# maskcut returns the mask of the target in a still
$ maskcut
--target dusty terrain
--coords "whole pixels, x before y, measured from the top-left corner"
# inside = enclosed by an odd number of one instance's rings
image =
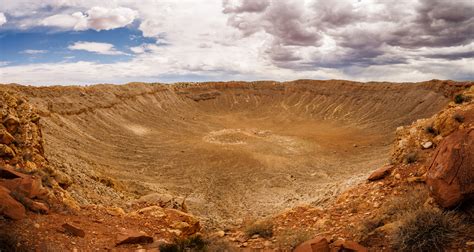
[[[395,128],[416,119],[430,116],[441,109],[447,102],[441,82],[408,84],[369,83],[365,84],[340,81],[299,81],[292,83],[209,83],[194,85],[184,84],[172,86],[140,84],[121,86],[101,85],[89,87],[55,87],[33,88],[18,86],[8,88],[17,89],[28,97],[30,103],[39,109],[45,142],[45,152],[50,162],[72,178],[74,182],[67,189],[80,204],[98,203],[123,207],[133,198],[155,192],[185,198],[189,211],[212,222],[238,221],[246,217],[265,216],[302,203],[320,203],[363,178],[371,171],[388,161],[388,152]]]
[[[133,220],[128,222],[120,218],[137,210],[140,203],[167,202],[198,217],[205,229],[236,230],[249,220],[271,216],[300,205],[306,205],[312,221],[308,226],[316,225],[321,214],[313,207],[327,207],[343,191],[363,182],[372,171],[394,160],[390,153],[398,126],[408,125],[420,118],[428,118],[442,110],[452,99],[453,95],[466,87],[466,83],[447,81],[434,81],[419,83],[361,83],[345,81],[319,81],[301,80],[287,83],[267,82],[238,82],[164,85],[136,83],[124,85],[98,85],[86,87],[30,87],[18,85],[1,86],[0,91],[24,97],[41,118],[39,124],[42,130],[44,154],[59,186],[84,210],[81,215],[101,220],[101,210],[92,205],[109,208],[119,207],[120,211],[98,222],[78,217],[68,217],[68,211],[51,217],[31,216],[31,221],[19,223],[20,231],[35,223],[47,222],[38,232],[50,232],[51,219],[72,220],[87,226],[119,225],[130,226]],[[156,235],[165,238],[169,236],[162,221],[153,218],[140,224]],[[347,203],[337,208],[331,207],[333,213],[351,211]],[[348,228],[339,236],[353,238]],[[106,246],[107,241],[82,246]],[[112,231],[102,230],[104,238]],[[369,188],[385,185],[371,184]],[[288,222],[299,225],[295,219]],[[263,240],[255,245],[262,246]]]

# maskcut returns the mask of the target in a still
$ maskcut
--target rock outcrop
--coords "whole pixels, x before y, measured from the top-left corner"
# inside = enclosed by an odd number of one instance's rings
[[[328,252],[330,251],[329,244],[326,238],[318,236],[299,245],[299,246],[295,248],[294,252]]]
[[[0,213],[10,218],[16,220],[21,219],[25,217],[25,207],[33,212],[46,213],[50,210],[46,202],[48,198],[48,191],[43,188],[40,178],[15,171],[11,168],[0,168],[0,188],[1,194],[0,209],[4,209]]]
[[[451,208],[456,206],[466,200],[474,197],[474,128],[470,128],[457,131],[448,136],[441,142],[436,151],[433,159],[429,167],[427,175],[427,184],[434,197],[440,205],[446,208]]]

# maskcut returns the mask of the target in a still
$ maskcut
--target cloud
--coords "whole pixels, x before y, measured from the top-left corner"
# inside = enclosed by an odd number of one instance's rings
[[[438,0],[359,0],[209,0],[197,2],[193,0],[142,0],[138,1],[122,0],[107,1],[95,0],[40,0],[5,1],[0,7],[0,11],[8,16],[8,27],[23,30],[38,26],[49,26],[40,30],[107,30],[125,26],[141,31],[143,36],[160,42],[152,43],[145,38],[146,43],[137,46],[136,39],[122,46],[131,54],[124,61],[107,64],[69,61],[65,63],[47,64],[25,62],[17,66],[10,65],[1,67],[2,79],[18,82],[40,83],[80,83],[141,81],[178,80],[193,80],[268,79],[285,80],[303,78],[333,79],[412,81],[431,79],[474,79],[473,59],[474,31],[474,2],[467,0],[446,1]],[[126,51],[120,51],[111,44],[91,42],[95,37],[79,37],[80,42],[71,44],[70,49],[90,51],[96,54],[90,61],[101,62],[101,55],[125,55]]]
[[[224,13],[234,13],[255,12],[261,12],[265,10],[269,5],[270,4],[270,0],[242,0],[239,4],[239,1],[225,0],[223,0]]]
[[[107,8],[95,6],[84,13],[80,12],[75,12],[71,14],[59,14],[47,17],[41,23],[41,25],[59,27],[65,29],[71,29],[79,31],[91,29],[98,31],[103,30],[108,30],[123,27],[132,23],[137,17],[138,13],[132,9],[121,7],[109,9]]]
[[[33,54],[31,55],[39,54],[43,54],[49,52],[46,50],[38,50],[32,49],[28,49],[23,51],[20,53],[27,54]]]
[[[6,15],[5,17],[4,13],[0,12],[0,26],[1,26],[7,22]]]
[[[80,41],[78,42],[73,43],[75,44],[69,46],[68,49],[73,50],[81,50],[90,52],[103,55],[126,55],[126,53],[119,51],[115,49],[114,45],[108,43],[88,42],[84,41]]]
[[[474,26],[474,3],[470,0],[449,1],[433,0],[404,1],[386,0],[365,0],[361,1],[347,0],[330,1],[320,0],[298,1],[282,1],[272,0],[259,2],[258,11],[245,11],[249,2],[245,0],[235,1],[223,0],[223,13],[227,15],[228,25],[240,31],[244,38],[255,36],[259,33],[267,34],[269,43],[265,43],[262,48],[265,57],[278,67],[304,70],[310,68],[334,68],[341,69],[353,67],[366,67],[380,65],[412,64],[424,58],[432,58],[454,60],[472,57],[472,53],[461,52],[451,53],[423,53],[417,54],[414,50],[422,48],[445,48],[465,45],[473,42]]]
[[[156,51],[160,48],[157,45],[153,44],[142,44],[142,45],[134,47],[131,47],[130,49],[133,53],[138,54],[149,53],[155,51]]]

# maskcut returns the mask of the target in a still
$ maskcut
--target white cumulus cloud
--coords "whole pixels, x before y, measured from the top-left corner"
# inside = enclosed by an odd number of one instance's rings
[[[0,26],[6,23],[7,21],[6,17],[5,17],[4,13],[1,13],[0,11]]]
[[[107,55],[126,55],[126,53],[117,50],[114,46],[114,45],[107,43],[92,42],[82,41],[78,41],[68,47],[68,49],[73,50],[81,50],[91,52],[98,54]]]
[[[126,26],[132,23],[138,16],[137,11],[125,7],[109,8],[95,6],[85,12],[75,12],[71,14],[58,14],[47,17],[41,23],[41,25],[59,27],[65,29],[71,29],[79,31],[91,29],[98,31],[103,30],[109,30]]]

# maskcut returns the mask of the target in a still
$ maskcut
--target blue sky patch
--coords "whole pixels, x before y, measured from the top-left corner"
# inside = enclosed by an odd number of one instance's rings
[[[17,30],[8,30],[0,32],[0,62],[8,62],[8,65],[17,65],[33,63],[50,63],[66,61],[68,62],[87,61],[102,63],[111,63],[128,60],[132,57],[132,53],[129,48],[146,43],[156,43],[156,39],[143,37],[142,32],[136,29],[120,28],[111,30],[93,31],[95,30],[76,31],[48,32],[46,28],[37,28],[25,31]],[[87,42],[109,43],[113,45],[117,51],[121,51],[128,54],[118,55],[107,55],[99,54],[82,50],[68,50],[68,46],[80,41]]]

